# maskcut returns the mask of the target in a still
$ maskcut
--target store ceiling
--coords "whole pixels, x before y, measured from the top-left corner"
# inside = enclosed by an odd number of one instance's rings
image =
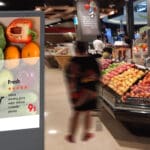
[[[39,6],[43,4],[43,0],[0,0],[0,10],[8,10],[6,11],[11,10],[33,10],[35,7],[35,5],[39,5]]]
[[[76,0],[45,0],[45,4],[43,8],[42,6],[42,9],[45,13],[45,24],[48,25],[54,24],[60,22],[58,23],[63,22],[73,19],[74,16],[76,11],[75,5],[75,1],[78,1]],[[114,18],[115,17],[123,14],[123,12],[125,4],[125,0],[97,0],[97,3],[100,9],[100,18],[103,18],[107,16],[111,16],[113,18],[118,21],[117,24],[119,24],[118,18]],[[135,4],[136,3],[139,3],[147,0],[133,0]],[[141,20],[141,25],[143,22],[143,20]],[[135,14],[135,20],[137,17],[136,16]],[[125,20],[126,17],[123,16]],[[107,21],[111,23],[113,22],[109,21]],[[121,15],[119,19],[122,17]],[[88,0],[87,1],[88,3]],[[138,20],[139,22],[139,19]]]
[[[75,1],[78,1],[76,0],[20,0],[0,0],[1,3],[2,1],[5,5],[0,6],[0,10],[33,10],[35,7],[36,5],[36,8],[40,8],[45,14],[45,24],[48,25],[65,22],[73,19],[73,17],[76,11],[75,5]],[[100,16],[101,18],[107,15],[112,15],[113,10],[116,13],[120,14],[123,12],[123,8],[125,4],[125,0],[97,0],[98,5],[100,9]],[[133,0],[136,1],[144,1],[142,0]]]
[[[45,24],[48,25],[54,24],[58,22],[63,22],[67,20],[73,19],[74,16],[76,11],[75,4],[75,0],[45,0],[45,2],[44,7],[40,7],[45,13]],[[122,12],[122,9],[124,5],[124,0],[97,0],[98,5],[100,9],[100,18],[107,15],[111,15],[113,11],[114,14],[115,13]]]
[[[134,25],[143,25],[147,24],[148,18],[146,17],[147,15],[147,1],[145,0],[137,0],[139,1],[135,1],[133,5],[134,15]],[[104,22],[112,24],[121,24],[121,21],[124,25],[126,24],[126,20],[127,16],[126,17],[127,12],[126,14],[126,9],[124,8],[123,14],[110,18],[106,17],[103,20]]]
[[[46,0],[44,1],[46,5],[55,6],[62,6],[66,5],[73,6],[74,4],[74,0]]]
[[[120,8],[123,4],[124,6],[124,0],[97,0],[98,5],[102,8],[106,8],[110,5],[116,5],[116,7]],[[66,5],[73,6],[75,2],[76,1],[78,0],[45,0],[45,4],[47,5],[58,6]],[[88,0],[87,1],[88,3]]]

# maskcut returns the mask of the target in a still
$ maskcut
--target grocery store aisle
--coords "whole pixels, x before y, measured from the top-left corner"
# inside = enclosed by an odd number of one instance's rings
[[[134,135],[131,134],[122,124],[115,120],[103,109],[100,115],[100,119],[96,117],[94,117],[94,123],[93,129],[96,133],[96,137],[92,139],[87,142],[83,142],[81,141],[79,136],[77,136],[77,141],[75,144],[71,144],[65,141],[64,138],[67,132],[68,120],[70,116],[70,111],[71,111],[69,106],[66,88],[65,89],[65,84],[62,71],[59,69],[52,69],[45,67],[45,150],[101,150],[145,150],[150,148],[150,136],[149,138],[143,137],[138,137]],[[80,134],[81,136],[81,129],[80,127],[78,135]]]

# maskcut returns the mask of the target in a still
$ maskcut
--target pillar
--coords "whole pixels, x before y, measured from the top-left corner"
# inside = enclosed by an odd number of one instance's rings
[[[134,39],[134,13],[133,4],[133,0],[125,0],[126,4],[126,18],[127,32],[128,35],[131,40]]]

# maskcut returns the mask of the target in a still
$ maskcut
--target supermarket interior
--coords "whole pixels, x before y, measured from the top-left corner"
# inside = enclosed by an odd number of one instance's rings
[[[44,15],[44,40],[44,48],[42,52],[35,46],[36,52],[32,52],[32,57],[39,57],[40,53],[44,53],[44,87],[41,87],[44,91],[44,150],[106,150],[148,150],[150,147],[150,63],[150,34],[149,30],[150,20],[150,0],[62,0],[21,0],[8,0],[0,1],[0,10],[5,11],[27,11],[42,12]],[[76,138],[76,142],[69,142],[65,139],[68,132],[69,122],[72,110],[65,77],[64,75],[65,69],[72,57],[76,57],[75,41],[85,41],[88,45],[87,54],[95,58],[99,65],[101,76],[99,79],[97,108],[93,110],[91,114],[93,121],[92,130],[95,136],[87,141],[82,141],[82,126],[79,126]],[[22,22],[15,22],[9,20],[10,24],[7,28],[6,37],[9,42],[20,44],[24,43],[19,41],[22,37],[18,36],[21,32]],[[20,58],[20,54],[16,54],[16,49],[12,52],[15,56],[9,55],[8,48],[4,49],[5,59],[13,59]],[[13,71],[17,75],[16,67],[18,63],[13,65],[7,64],[6,68]],[[39,67],[39,61],[35,60],[29,63],[32,64],[34,69]],[[34,91],[38,92],[38,82],[33,87],[31,79],[30,80],[30,85],[23,88],[32,86]],[[0,60],[2,58],[1,50],[4,43],[0,41]],[[38,24],[39,18],[34,16],[32,20]],[[29,109],[39,108],[35,102]],[[42,34],[39,29],[33,25],[30,28],[32,28]],[[25,53],[21,53],[22,58],[25,58],[29,51]],[[25,43],[30,44],[28,36]],[[79,122],[83,122],[85,118],[80,118]],[[39,36],[38,42],[43,38]],[[98,40],[101,43],[99,48]],[[28,49],[25,47],[21,51]],[[4,21],[8,22],[6,17]],[[29,48],[33,49],[34,45]],[[0,36],[0,40],[4,38]],[[24,67],[24,63],[20,64]],[[23,67],[21,71],[25,71]]]
[[[149,148],[149,125],[150,121],[149,117],[149,100],[150,96],[149,89],[149,65],[148,61],[149,57],[149,47],[147,27],[149,22],[147,16],[146,18],[149,2],[144,0],[118,1],[97,1],[98,9],[98,28],[92,15],[90,20],[83,11],[84,7],[88,9],[89,0],[80,0],[75,2],[75,9],[72,5],[64,7],[65,11],[68,9],[72,10],[73,16],[69,11],[69,15],[59,16],[52,16],[50,6],[44,10],[47,17],[46,19],[45,40],[47,48],[46,47],[45,60],[46,65],[45,72],[45,91],[46,97],[45,101],[46,121],[45,133],[46,141],[46,149],[48,145],[53,146],[53,149],[92,149],[96,150],[100,149],[107,150],[125,150],[139,149],[144,150]],[[96,136],[88,142],[82,143],[81,138],[79,133],[76,144],[67,143],[63,138],[67,134],[68,119],[70,116],[70,105],[68,105],[68,100],[63,71],[70,57],[74,56],[74,41],[77,39],[88,41],[89,45],[88,54],[95,56],[100,52],[94,50],[93,42],[99,32],[103,35],[102,39],[106,47],[112,50],[111,54],[106,50],[99,54],[103,55],[97,59],[101,66],[102,76],[100,80],[99,94],[100,108],[93,114],[94,124],[93,129],[96,134]],[[48,19],[55,17],[57,17],[49,22]],[[54,133],[50,133],[50,126]],[[82,130],[78,130],[80,134]],[[82,21],[86,19],[89,21]],[[85,5],[81,8],[82,4]]]

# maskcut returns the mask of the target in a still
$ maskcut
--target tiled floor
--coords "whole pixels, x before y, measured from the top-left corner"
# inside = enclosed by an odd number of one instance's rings
[[[81,131],[81,127],[80,127],[77,138],[77,142],[75,144],[71,144],[65,141],[64,137],[67,132],[68,121],[70,116],[70,107],[68,101],[67,93],[64,80],[62,71],[59,69],[52,69],[45,67],[45,150],[149,150],[150,148],[150,136],[149,138],[136,136],[132,134],[119,122],[115,120],[103,109],[100,115],[100,119],[96,117],[92,117],[94,118],[94,122],[93,131],[95,131],[96,135],[97,136],[87,142],[82,142],[80,139]]]

